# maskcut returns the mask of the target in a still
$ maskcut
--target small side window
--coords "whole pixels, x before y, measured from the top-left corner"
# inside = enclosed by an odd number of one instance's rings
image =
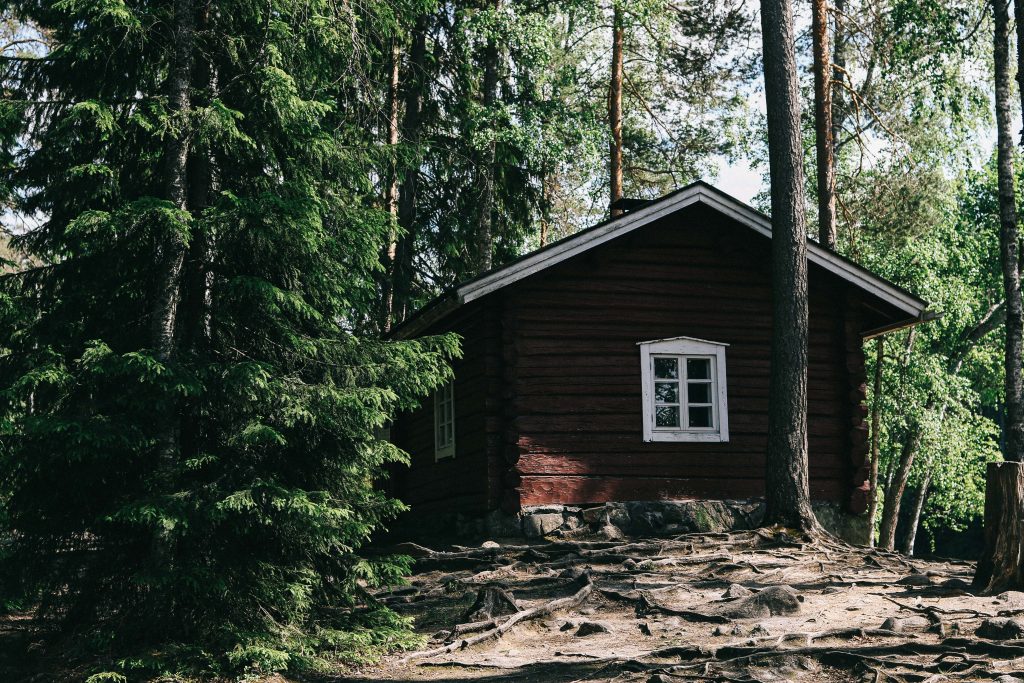
[[[454,396],[453,389],[454,381],[451,380],[436,390],[434,396],[434,421],[435,459],[439,460],[455,456],[454,402]]]

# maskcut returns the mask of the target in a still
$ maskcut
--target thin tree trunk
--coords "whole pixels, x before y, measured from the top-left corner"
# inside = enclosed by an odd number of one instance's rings
[[[923,428],[918,421],[911,425],[910,430],[901,450],[898,468],[886,491],[878,542],[878,547],[892,551],[895,546],[895,537],[901,503],[915,458],[920,448],[923,437]],[[925,408],[926,412],[934,408],[933,404],[929,403]]]
[[[385,207],[391,222],[391,226],[384,259],[385,273],[383,284],[383,308],[381,330],[386,333],[391,330],[394,314],[394,280],[398,247],[397,235],[399,194],[399,189],[396,157],[399,138],[399,103],[400,97],[399,84],[401,54],[397,40],[392,44],[391,51],[387,99],[387,142],[391,151],[390,164],[385,195]]]
[[[623,183],[622,160],[623,149],[622,134],[622,100],[624,23],[620,0],[613,0],[612,56],[608,103],[610,134],[610,206],[614,207],[623,197]],[[612,217],[620,216],[623,212],[621,208],[611,208],[610,212]]]
[[[168,81],[168,107],[171,124],[165,147],[164,196],[181,215],[184,221],[188,210],[188,176],[191,73],[195,31],[195,8],[192,0],[175,0],[171,39],[174,47]],[[172,364],[177,354],[177,327],[185,258],[187,247],[183,232],[172,228],[159,246],[155,265],[157,277],[151,324],[152,344],[156,358],[163,364]],[[181,454],[181,417],[178,407],[173,405],[157,414],[156,437],[157,452],[154,473],[154,490],[159,495],[171,495],[175,485],[175,473]],[[167,569],[175,566],[175,542],[171,531],[162,525],[150,539],[154,565]],[[175,612],[175,602],[172,591],[167,603],[154,607],[155,612],[166,619]]]
[[[1005,459],[1018,462],[1024,460],[1024,386],[1021,373],[1022,347],[1024,340],[1024,308],[1022,310],[1019,241],[1015,203],[1013,145],[1010,129],[1012,118],[1010,109],[1009,21],[1007,7],[1003,0],[994,0],[995,29],[994,56],[996,97],[997,151],[1000,226],[1000,247],[1006,307],[1006,331],[1004,353],[1005,391]]]
[[[833,70],[831,83],[832,87],[831,128],[833,150],[832,154],[833,170],[833,180],[838,172],[838,148],[841,138],[842,126],[845,119],[844,96],[843,84],[846,76],[845,72],[846,62],[846,34],[844,30],[845,12],[845,0],[835,0],[834,5],[836,13],[835,26],[835,38],[832,58]]]
[[[479,178],[477,255],[476,270],[477,274],[491,270],[494,245],[493,221],[495,188],[496,126],[495,108],[498,88],[500,52],[497,40],[492,36],[488,41],[484,57],[485,64],[482,91],[482,102],[485,115],[490,124],[487,144],[481,157],[478,169]],[[499,11],[501,0],[493,0],[493,10]]]
[[[919,525],[922,512],[929,490],[931,478],[931,471],[929,468],[924,474],[920,485],[915,492],[913,506],[911,514],[907,522],[907,526],[903,539],[903,545],[900,551],[909,556],[913,556],[916,542],[916,536]]]
[[[402,322],[409,313],[413,275],[413,261],[416,237],[417,203],[421,133],[421,115],[425,91],[426,40],[429,16],[423,14],[418,20],[413,34],[409,55],[405,97],[405,110],[402,125],[402,137],[413,150],[416,161],[406,169],[399,187],[398,221],[401,231],[396,250],[396,259],[393,275],[393,288],[392,317],[395,322]]]
[[[884,358],[884,337],[877,337],[876,342],[876,356],[873,389],[874,402],[872,408],[871,433],[871,456],[869,480],[870,489],[869,494],[867,527],[868,531],[867,544],[870,548],[875,546],[874,532],[877,516],[878,483],[880,444],[880,430],[882,399],[882,381]]]
[[[836,211],[835,192],[832,129],[832,97],[830,77],[829,34],[827,0],[812,0],[813,65],[815,85],[815,128],[816,134],[819,243],[831,249],[836,248]]]
[[[800,107],[795,56],[792,11],[789,0],[761,0],[761,12],[771,185],[772,235],[772,298],[773,322],[771,352],[769,427],[767,450],[765,523],[809,530],[817,527],[810,504],[808,478],[807,439],[807,367],[808,327],[806,229],[803,200],[802,148],[800,137]]]
[[[1017,44],[1017,72],[1016,77],[1021,104],[1022,113],[1024,113],[1024,49],[1021,48],[1024,46],[1024,0],[1014,0],[1014,17],[1016,26]],[[1024,147],[1024,129],[1022,129],[1020,135],[1020,144]]]

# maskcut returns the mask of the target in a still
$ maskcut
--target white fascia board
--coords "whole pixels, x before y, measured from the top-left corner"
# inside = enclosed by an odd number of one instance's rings
[[[498,270],[478,280],[464,284],[456,289],[459,303],[467,303],[642,227],[688,206],[700,202],[737,221],[771,240],[772,235],[770,219],[739,201],[704,184],[695,184],[672,197],[627,214],[602,226],[582,233],[525,258],[519,262]],[[911,316],[919,318],[927,306],[864,269],[854,265],[808,239],[808,261],[863,289]]]
[[[712,341],[688,336],[678,336],[674,337],[637,342],[637,346],[656,344],[662,342],[683,341],[687,341],[718,346],[728,347],[730,344],[723,342]]]

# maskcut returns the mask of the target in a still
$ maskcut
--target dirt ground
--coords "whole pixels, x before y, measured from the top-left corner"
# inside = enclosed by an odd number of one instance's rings
[[[498,547],[429,549],[407,543],[399,549],[418,558],[411,586],[380,594],[379,598],[415,621],[416,629],[431,639],[422,652],[398,654],[343,679],[351,681],[608,681],[666,683],[673,681],[914,681],[1024,681],[1024,618],[1024,592],[981,597],[970,592],[973,564],[956,561],[923,561],[825,539],[796,538],[781,530],[691,535],[670,538],[612,541],[554,540],[536,545],[502,544]]]

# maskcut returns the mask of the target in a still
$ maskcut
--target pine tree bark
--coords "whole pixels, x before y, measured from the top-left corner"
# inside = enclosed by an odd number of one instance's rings
[[[845,0],[835,0],[834,4],[836,16],[835,25],[835,37],[832,58],[833,69],[832,74],[831,89],[832,93],[831,124],[833,175],[833,182],[838,174],[838,146],[841,139],[842,126],[845,118],[844,95],[843,85],[845,77],[847,40],[844,28],[845,12]]]
[[[406,169],[399,187],[398,220],[401,232],[397,245],[395,266],[393,270],[392,301],[392,318],[398,324],[408,316],[412,292],[413,264],[416,237],[417,203],[419,176],[419,163],[413,163]],[[425,71],[426,59],[426,44],[429,16],[425,14],[419,17],[412,38],[409,53],[405,95],[405,107],[401,133],[402,137],[413,150],[417,160],[420,156],[421,132],[421,116],[426,87]]]
[[[494,249],[494,227],[493,223],[495,190],[496,126],[495,108],[497,101],[497,95],[500,63],[500,50],[496,38],[492,35],[488,40],[484,56],[484,74],[482,88],[482,102],[484,111],[490,126],[487,143],[478,165],[478,182],[479,186],[477,228],[478,228],[476,273],[480,274],[491,269]],[[493,0],[493,10],[500,10],[502,0]]]
[[[880,441],[880,432],[882,397],[882,381],[884,358],[884,337],[877,337],[876,342],[876,356],[873,389],[874,403],[872,407],[871,434],[871,457],[869,479],[870,490],[869,495],[867,528],[868,536],[865,543],[870,547],[874,547],[875,543],[874,531],[877,517],[877,511]]]
[[[832,136],[832,96],[830,76],[832,72],[829,51],[829,31],[827,0],[812,0],[813,65],[815,89],[815,124],[818,206],[818,223],[819,243],[830,249],[836,249],[836,239],[835,165],[833,159],[834,150]]]
[[[385,334],[391,330],[394,314],[394,281],[398,248],[398,239],[396,229],[398,222],[399,188],[396,156],[399,139],[399,129],[400,71],[401,53],[399,43],[395,40],[391,46],[386,107],[387,117],[387,143],[391,151],[385,193],[385,208],[391,222],[391,226],[384,257],[385,274],[382,293],[383,307],[381,325],[381,329]]]
[[[622,97],[624,22],[620,0],[613,0],[612,49],[612,56],[608,102],[610,134],[610,207],[623,198],[623,182],[622,159],[623,152],[622,131]],[[610,215],[615,217],[623,214],[622,208],[610,208]]]
[[[800,107],[795,56],[792,10],[789,0],[761,0],[761,15],[771,183],[772,234],[772,308],[773,312],[768,440],[767,449],[765,524],[810,530],[817,528],[809,497],[807,444],[807,368],[808,326],[806,232],[803,198],[802,148],[800,137]]]
[[[1004,386],[1005,390],[1004,457],[1007,462],[990,463],[987,472],[985,514],[985,547],[978,563],[974,583],[975,587],[989,593],[1024,587],[1022,560],[1024,556],[1024,465],[1021,461],[1024,447],[1024,416],[1021,412],[1022,386],[1021,370],[1022,336],[1024,332],[1020,285],[1019,241],[1015,203],[1013,156],[1014,148],[1011,136],[1009,43],[1010,37],[1008,5],[1004,0],[993,0],[995,97],[1000,226],[1000,250],[1005,300]]]

